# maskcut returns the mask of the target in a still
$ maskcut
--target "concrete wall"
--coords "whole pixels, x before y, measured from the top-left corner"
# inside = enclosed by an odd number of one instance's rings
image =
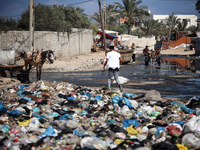
[[[88,29],[73,29],[71,35],[66,32],[61,32],[41,31],[35,31],[34,36],[35,34],[35,46],[34,50],[39,49],[47,50],[49,49],[55,51],[55,56],[64,58],[65,57],[73,56],[88,53],[92,52],[91,51],[91,47],[93,44],[93,35],[92,30]],[[6,32],[0,32],[0,49],[9,50],[22,50],[29,51],[29,43],[30,39],[29,38],[29,31],[10,31]]]

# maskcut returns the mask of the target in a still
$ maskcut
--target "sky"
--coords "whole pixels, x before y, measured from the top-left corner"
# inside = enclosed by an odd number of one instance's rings
[[[147,6],[149,11],[154,15],[169,15],[173,13],[173,11],[175,15],[197,15],[199,19],[200,17],[200,13],[199,15],[197,10],[196,12],[195,5],[197,1],[198,0],[142,0],[142,2],[139,6],[143,5]],[[65,4],[66,5],[70,5],[83,8],[85,10],[84,13],[91,17],[93,13],[97,12],[99,11],[98,0],[34,0],[35,5],[36,4],[40,3],[44,5],[55,5],[53,4],[61,5]],[[26,10],[30,4],[30,0],[0,0],[0,16],[3,17],[12,17],[16,19],[17,18],[22,14],[22,12]],[[106,5],[113,4],[117,2],[121,3],[122,0],[106,0]],[[103,0],[101,0],[102,5],[103,4]]]

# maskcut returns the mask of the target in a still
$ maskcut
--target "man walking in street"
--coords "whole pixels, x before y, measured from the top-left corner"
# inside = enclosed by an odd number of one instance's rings
[[[119,81],[118,77],[119,75],[119,71],[120,65],[122,61],[122,59],[120,53],[119,53],[115,51],[114,50],[114,46],[110,46],[110,48],[109,46],[110,52],[107,53],[106,60],[103,67],[102,72],[106,71],[105,70],[106,65],[108,65],[109,68],[108,73],[108,88],[110,91],[111,87],[111,78],[113,74],[114,76],[114,78],[117,83],[119,86],[119,87],[121,93],[123,91],[122,86]]]

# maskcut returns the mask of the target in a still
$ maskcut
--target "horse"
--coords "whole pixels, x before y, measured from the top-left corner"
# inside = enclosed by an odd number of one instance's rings
[[[18,57],[22,58],[24,60],[25,66],[25,71],[26,77],[25,81],[28,83],[30,82],[29,78],[29,74],[32,68],[32,67],[36,67],[36,77],[37,81],[40,80],[41,80],[41,74],[42,68],[44,64],[44,63],[48,63],[52,64],[54,61],[54,52],[51,50],[43,51],[42,49],[41,51],[37,50],[36,52],[28,52],[22,51],[18,52]]]

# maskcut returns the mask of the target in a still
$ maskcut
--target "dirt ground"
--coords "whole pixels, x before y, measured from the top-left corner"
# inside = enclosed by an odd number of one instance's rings
[[[100,51],[98,52],[92,52],[88,54],[84,54],[77,56],[70,57],[62,59],[56,59],[54,63],[52,64],[45,64],[43,67],[43,71],[48,72],[61,72],[80,71],[86,71],[101,70],[103,65],[103,61],[105,56],[105,52],[104,51]],[[191,55],[195,53],[195,51],[187,51],[186,52],[185,47],[181,47],[177,49],[173,49],[163,50],[162,49],[161,54],[166,55]],[[142,51],[136,51],[136,55],[138,53],[142,53]]]
[[[62,72],[79,71],[85,71],[98,70],[102,68],[103,64],[102,65],[105,56],[105,52],[104,51],[101,51],[97,52],[92,52],[88,54],[84,54],[77,56],[70,57],[62,59],[57,58],[53,64],[45,64],[43,67],[43,71],[50,72],[48,71],[57,72]]]

